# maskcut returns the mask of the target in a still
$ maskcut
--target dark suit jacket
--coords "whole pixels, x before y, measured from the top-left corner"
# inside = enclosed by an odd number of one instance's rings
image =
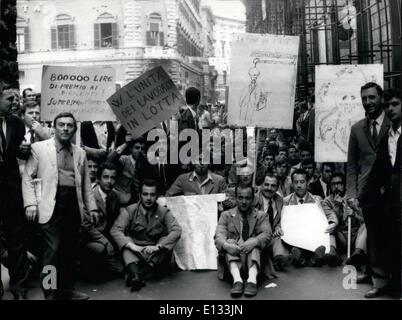
[[[91,121],[84,121],[81,125],[81,137],[83,145],[91,148],[98,149],[100,148],[98,140],[94,129],[93,124]],[[115,132],[113,124],[111,121],[107,121],[109,122],[106,122],[108,134],[107,137],[107,149],[109,149],[110,148],[112,143],[115,139]]]
[[[379,206],[383,209],[385,206],[396,203],[400,203],[400,177],[401,145],[401,138],[399,138],[398,143],[395,165],[393,166],[390,158],[388,145],[389,135],[385,134],[379,145],[376,158],[368,177],[366,185],[362,188],[362,193],[359,199],[360,205],[363,207]]]
[[[106,205],[102,198],[102,197],[97,186],[94,190],[94,195],[96,204],[98,209],[99,219],[99,225],[96,226],[99,230],[108,236],[110,230],[118,216],[120,212],[120,203],[119,198],[116,192],[112,189],[110,196],[109,194],[111,205],[111,210],[107,211]]]
[[[19,147],[24,138],[25,132],[25,126],[22,120],[13,115],[6,116],[6,150],[1,152],[2,163],[0,163],[0,183],[4,188],[8,190],[10,195],[19,194],[21,193],[21,178],[17,161],[17,157],[23,160],[27,159],[29,155],[20,154]]]
[[[185,109],[180,111],[180,117],[178,121],[178,128],[179,134],[182,130],[187,129],[197,129],[196,122],[196,120],[193,115],[191,111],[187,108]]]
[[[311,194],[320,196],[323,200],[326,196],[324,193],[324,191],[320,182],[320,179],[317,179],[317,180],[310,184],[309,183],[308,190]],[[329,186],[328,187],[329,189]]]
[[[376,158],[376,153],[379,145],[374,143],[367,118],[365,118],[352,125],[348,148],[347,173],[347,198],[359,198],[366,183],[370,171]],[[378,141],[380,141],[384,135],[389,130],[390,122],[386,115],[378,135]]]
[[[276,208],[277,212],[276,216],[275,216],[273,221],[272,230],[275,232],[276,228],[280,228],[281,214],[281,213],[283,206],[283,199],[280,195],[276,194],[275,193],[273,200],[274,200],[274,204]],[[257,194],[255,208],[262,211],[264,207],[263,196],[261,191],[259,190]]]

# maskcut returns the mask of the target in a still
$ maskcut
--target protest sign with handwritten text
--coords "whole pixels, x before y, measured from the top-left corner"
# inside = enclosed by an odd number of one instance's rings
[[[138,136],[155,127],[163,121],[169,119],[171,116],[179,111],[179,107],[186,104],[184,99],[169,76],[163,68],[159,66],[148,71],[122,88],[111,96],[107,101],[125,128],[134,135]]]
[[[115,121],[116,117],[106,101],[109,96],[115,92],[115,70],[111,67],[82,67],[48,66],[44,65],[42,70],[41,115],[42,120],[47,121],[53,121],[56,115],[62,112],[69,112],[73,114],[78,121]]]

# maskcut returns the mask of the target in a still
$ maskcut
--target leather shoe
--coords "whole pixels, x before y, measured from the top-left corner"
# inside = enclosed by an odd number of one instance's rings
[[[90,297],[87,295],[83,293],[77,291],[73,291],[73,290],[71,291],[61,291],[57,292],[56,297],[59,300],[88,300]]]
[[[381,296],[385,294],[385,289],[383,288],[372,288],[372,289],[367,292],[366,292],[364,296],[369,299],[371,298],[375,298]]]
[[[360,249],[356,249],[356,251],[346,260],[346,264],[349,265],[358,266],[365,265],[367,262],[367,257],[364,251]]]
[[[324,263],[325,250],[325,246],[319,246],[315,251],[311,259],[311,266],[315,267],[319,267],[323,265]]]
[[[274,266],[276,271],[286,271],[286,260],[284,256],[283,255],[279,255],[274,258]]]
[[[247,297],[252,297],[257,295],[257,291],[258,291],[256,283],[248,282],[247,283],[245,287],[244,294]]]
[[[372,282],[372,280],[370,276],[366,274],[362,274],[364,275],[358,275],[356,281],[357,284],[371,284]]]
[[[233,297],[238,297],[242,296],[244,288],[244,286],[243,282],[238,281],[234,283],[230,292],[232,298]]]
[[[143,287],[145,286],[145,282],[140,278],[138,274],[136,274],[132,276],[130,282],[131,291],[138,291]]]
[[[291,250],[292,260],[293,258],[293,263],[296,268],[301,268],[306,266],[306,260],[302,257],[302,253],[301,250],[295,247],[294,246]]]

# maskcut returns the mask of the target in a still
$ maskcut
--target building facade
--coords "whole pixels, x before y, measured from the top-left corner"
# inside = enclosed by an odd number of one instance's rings
[[[231,45],[233,34],[246,32],[245,21],[225,17],[215,16],[214,37],[214,57],[210,59],[210,63],[214,66],[217,72],[217,81],[216,86],[217,100],[224,104],[226,100],[229,83],[231,56]]]
[[[88,0],[84,1],[74,0],[17,0],[17,45],[21,87],[31,87],[40,92],[42,65],[85,66],[96,66],[111,65],[116,71],[116,80],[120,85],[124,85],[154,66],[162,65],[182,92],[189,86],[200,88],[204,97],[204,63],[192,57],[202,59],[204,52],[200,0]]]
[[[401,78],[400,51],[401,27],[401,0],[257,0],[243,0],[246,7],[247,32],[299,35],[301,39],[300,46],[298,82],[298,95],[302,96],[313,91],[315,78],[314,71],[317,64],[361,64],[382,63],[384,67],[384,87],[399,87]]]

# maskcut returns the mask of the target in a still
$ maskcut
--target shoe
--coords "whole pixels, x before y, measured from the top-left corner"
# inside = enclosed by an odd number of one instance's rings
[[[324,260],[329,266],[334,267],[339,266],[341,265],[343,261],[339,256],[340,255],[334,254],[326,254],[325,253]]]
[[[43,292],[45,300],[57,300],[56,294],[57,294],[56,290],[44,290]]]
[[[145,282],[140,278],[138,274],[136,274],[132,276],[130,282],[131,291],[138,291],[143,287],[145,286]]]
[[[356,249],[354,253],[346,260],[346,264],[356,266],[354,267],[365,265],[367,262],[367,256],[364,251],[360,249]]]
[[[325,246],[319,246],[315,251],[311,259],[311,266],[314,267],[320,267],[324,264],[325,250]]]
[[[361,275],[357,276],[356,283],[359,284],[371,284],[372,282],[372,280],[370,276],[366,274]]]
[[[286,260],[284,256],[283,255],[279,255],[274,258],[274,267],[276,271],[286,271],[285,264],[286,266]]]
[[[365,292],[367,293],[363,296],[368,299],[373,298],[379,297],[380,296],[385,295],[386,291],[384,288],[373,288],[367,292]]]
[[[27,289],[19,288],[17,289],[10,289],[11,292],[13,296],[14,300],[28,300],[28,296],[27,295],[28,291]]]
[[[247,297],[252,297],[257,295],[257,291],[258,291],[256,283],[248,282],[247,283],[245,287],[244,294]]]
[[[230,292],[231,296],[232,297],[236,298],[242,296],[244,288],[244,286],[243,282],[238,281],[234,283]]]
[[[295,247],[294,246],[291,250],[292,260],[293,258],[293,263],[296,268],[301,268],[306,266],[306,260],[302,257],[302,253],[301,250]]]
[[[87,295],[83,293],[77,291],[71,290],[73,291],[58,291],[56,295],[56,299],[61,300],[88,300],[90,297]]]

